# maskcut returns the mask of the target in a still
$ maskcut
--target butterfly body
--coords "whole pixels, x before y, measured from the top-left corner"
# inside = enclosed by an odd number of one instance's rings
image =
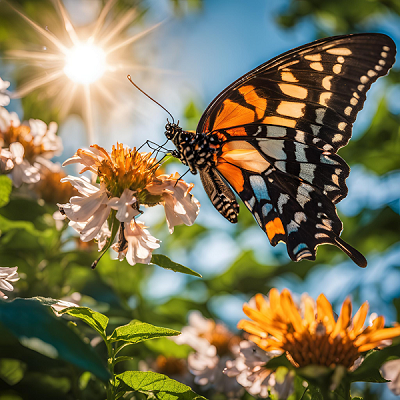
[[[333,244],[341,249],[360,266],[366,266],[366,260],[360,253],[340,238],[342,225],[334,206],[347,195],[346,179],[350,171],[348,164],[335,152],[349,142],[353,123],[365,100],[367,90],[378,77],[386,74],[394,62],[395,46],[391,38],[381,34],[357,34],[321,39],[285,53],[254,69],[230,85],[213,100],[201,118],[196,132],[187,132],[175,124],[166,124],[166,135],[175,145],[177,150],[172,154],[189,167],[192,173],[199,172],[204,188],[217,210],[231,222],[236,222],[239,209],[232,187],[253,214],[257,222],[266,233],[273,247],[280,241],[286,242],[289,255],[294,261],[315,258],[317,246],[323,243]]]

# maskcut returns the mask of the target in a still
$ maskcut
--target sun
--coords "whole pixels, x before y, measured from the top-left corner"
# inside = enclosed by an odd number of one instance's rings
[[[144,70],[149,69],[135,62],[134,57],[128,46],[158,27],[160,23],[134,35],[128,35],[128,27],[133,23],[140,13],[135,9],[128,9],[123,12],[112,11],[117,0],[108,0],[100,12],[97,18],[90,26],[90,31],[86,30],[85,37],[80,37],[80,31],[76,30],[61,0],[55,0],[54,4],[62,20],[62,27],[67,34],[54,34],[48,28],[44,28],[18,10],[13,5],[9,4],[19,15],[37,31],[43,40],[43,51],[19,50],[8,51],[7,56],[33,66],[39,66],[42,73],[38,72],[17,88],[12,97],[21,98],[40,88],[47,96],[54,96],[54,105],[60,109],[60,118],[66,117],[72,108],[77,109],[84,119],[88,134],[88,144],[95,142],[93,127],[93,103],[107,104],[109,111],[118,104],[116,93],[126,88],[126,76],[136,69]]]
[[[107,67],[105,54],[102,48],[88,43],[79,43],[70,49],[67,54],[64,70],[65,75],[73,81],[73,82],[81,84],[90,84],[95,82],[102,77],[105,72]]]

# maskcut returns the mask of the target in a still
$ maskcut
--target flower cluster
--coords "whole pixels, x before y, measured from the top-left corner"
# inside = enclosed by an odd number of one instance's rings
[[[151,153],[141,152],[125,147],[121,144],[117,144],[109,154],[103,147],[92,145],[90,150],[79,149],[72,158],[65,161],[63,166],[78,163],[84,166],[80,173],[88,171],[92,172],[97,183],[93,183],[86,177],[78,177],[68,176],[61,181],[68,182],[79,192],[78,196],[72,197],[68,203],[58,204],[62,213],[70,220],[69,225],[75,229],[80,235],[81,240],[85,242],[95,239],[98,243],[99,251],[103,249],[108,242],[117,253],[120,260],[126,258],[131,265],[138,263],[148,264],[151,260],[153,250],[159,247],[159,240],[153,237],[148,231],[143,223],[135,218],[142,213],[140,206],[150,207],[159,204],[164,205],[169,231],[173,232],[174,226],[179,224],[192,225],[198,214],[200,204],[190,193],[193,186],[180,179],[178,174],[172,175],[165,175],[158,172],[159,164],[156,159],[152,157]]]
[[[11,291],[14,289],[12,283],[17,281],[20,279],[18,274],[17,271],[18,267],[0,267],[0,298],[6,299],[8,298],[2,291],[2,290]]]
[[[331,304],[322,293],[315,301],[307,295],[303,295],[300,307],[295,304],[289,291],[285,289],[279,294],[278,289],[271,289],[267,300],[261,293],[255,296],[255,307],[246,304],[242,307],[244,312],[251,320],[241,320],[237,327],[249,333],[249,339],[265,351],[278,351],[285,353],[290,362],[296,367],[303,367],[311,364],[332,367],[340,365],[348,369],[354,368],[357,364],[356,362],[362,353],[384,344],[389,339],[400,336],[400,326],[389,328],[384,328],[384,316],[377,316],[372,319],[370,326],[363,328],[368,310],[368,302],[364,303],[352,318],[352,304],[348,298],[344,301],[339,317],[335,320]]]
[[[56,134],[58,128],[56,123],[52,122],[48,125],[42,121],[37,119],[32,119],[21,124],[19,117],[15,112],[9,112],[2,106],[9,104],[9,97],[4,93],[4,89],[8,87],[9,83],[0,79],[0,174],[10,174],[14,187],[19,187],[24,183],[36,183],[40,180],[42,172],[56,168],[56,164],[54,164],[49,160],[55,156],[61,154],[63,149],[61,139]]]

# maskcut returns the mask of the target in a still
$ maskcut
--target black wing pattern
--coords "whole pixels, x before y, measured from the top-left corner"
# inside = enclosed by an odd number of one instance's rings
[[[336,212],[335,204],[348,195],[345,180],[349,173],[349,168],[342,158],[336,154],[337,150],[348,143],[357,113],[362,109],[368,89],[377,78],[387,74],[395,59],[395,44],[388,36],[381,34],[355,34],[322,39],[289,51],[256,68],[233,83],[214,99],[203,114],[197,129],[198,134],[205,133],[219,138],[222,144],[221,151],[216,164],[216,169],[237,192],[274,245],[281,241],[286,242],[290,257],[296,261],[303,259],[315,259],[316,247],[323,243],[334,244],[344,251],[361,267],[366,266],[366,260],[359,252],[339,238],[343,226]],[[218,176],[214,169],[209,176]]]

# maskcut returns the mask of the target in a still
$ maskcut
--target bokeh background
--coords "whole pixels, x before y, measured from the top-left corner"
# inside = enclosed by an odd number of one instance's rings
[[[184,180],[196,183],[192,193],[202,202],[201,212],[194,227],[178,226],[170,236],[161,210],[148,210],[143,217],[153,235],[163,241],[159,252],[203,275],[202,279],[182,275],[153,266],[130,265],[113,260],[114,254],[105,256],[94,271],[89,268],[96,255],[96,246],[81,248],[67,231],[61,238],[49,218],[55,209],[53,204],[42,205],[33,201],[21,212],[21,204],[26,205],[27,199],[18,199],[0,210],[1,215],[33,223],[34,232],[29,235],[20,227],[11,229],[0,243],[0,266],[18,266],[22,277],[13,296],[28,297],[38,296],[75,299],[108,315],[114,324],[123,324],[134,318],[157,325],[179,329],[186,324],[189,310],[199,310],[206,316],[221,320],[234,330],[237,322],[243,317],[241,305],[259,291],[266,294],[271,287],[288,288],[298,295],[306,291],[313,297],[323,292],[338,310],[345,297],[350,295],[356,306],[368,300],[372,311],[384,315],[388,324],[400,320],[400,67],[398,60],[389,75],[378,80],[368,93],[367,100],[354,125],[353,138],[339,153],[352,168],[348,179],[349,195],[337,207],[344,226],[342,237],[366,256],[369,266],[363,271],[336,248],[326,245],[319,247],[316,262],[291,263],[283,243],[273,248],[242,203],[238,225],[233,225],[223,219],[210,203],[197,176],[186,175]],[[133,87],[126,78],[127,73],[144,90],[169,110],[184,129],[194,130],[203,111],[211,100],[230,83],[251,69],[282,52],[321,37],[358,32],[380,32],[388,34],[400,46],[400,3],[396,0],[379,1],[369,0],[267,0],[236,1],[230,0],[117,0],[110,3],[99,0],[63,0],[62,4],[79,37],[84,37],[90,32],[104,7],[109,7],[103,29],[105,38],[123,19],[126,23],[114,39],[127,44],[106,59],[114,68],[109,75],[90,85],[90,96],[78,87],[68,106],[59,93],[71,94],[72,86],[65,75],[40,86],[40,79],[50,74],[57,66],[27,52],[45,54],[58,51],[52,42],[18,11],[47,32],[51,32],[64,43],[69,43],[59,5],[49,0],[12,0],[0,3],[0,77],[11,82],[11,91],[23,97],[13,99],[7,109],[18,113],[21,119],[38,118],[46,122],[57,121],[64,148],[60,162],[73,155],[77,148],[86,147],[93,142],[110,149],[117,141],[132,147],[142,145],[147,139],[162,145],[167,114]],[[371,385],[360,389],[368,399],[391,398],[391,394],[380,386]],[[161,345],[152,347],[138,346],[137,361],[166,351]],[[173,161],[165,165],[167,171],[187,172],[183,165]],[[46,370],[41,378],[46,383]]]

